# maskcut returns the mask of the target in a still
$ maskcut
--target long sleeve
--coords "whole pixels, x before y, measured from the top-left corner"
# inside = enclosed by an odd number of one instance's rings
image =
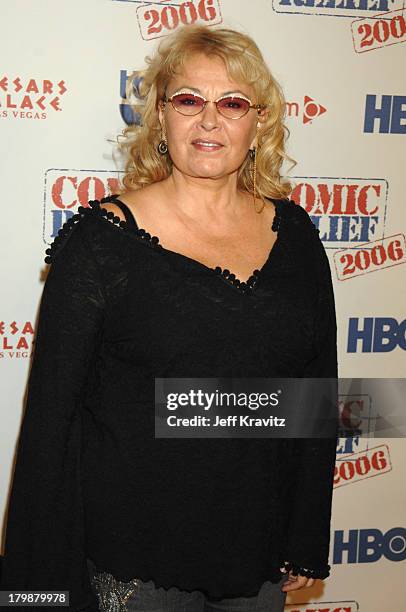
[[[32,364],[28,382],[27,399],[19,437],[15,469],[9,504],[1,583],[1,590],[63,590],[71,592],[69,610],[98,611],[88,576],[85,553],[84,510],[82,504],[80,472],[81,428],[81,411],[86,383],[101,336],[106,300],[97,265],[89,248],[82,221],[60,232],[57,255],[53,260],[42,294]],[[36,607],[20,606],[27,610],[40,609]]]
[[[294,455],[293,488],[288,528],[287,542],[284,558],[287,562],[286,569],[309,577],[324,578],[328,576],[331,568],[328,564],[333,483],[336,455],[337,438],[290,439],[292,451]],[[332,397],[336,397],[338,372],[337,359],[337,333],[335,303],[329,261],[317,231],[311,227],[312,239],[315,250],[319,282],[318,299],[314,330],[314,357],[307,363],[303,374],[303,378],[325,378],[334,379],[328,383],[333,391]],[[302,409],[307,409],[303,404]]]

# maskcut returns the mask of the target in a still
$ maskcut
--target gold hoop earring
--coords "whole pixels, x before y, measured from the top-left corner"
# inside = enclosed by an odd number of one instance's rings
[[[162,155],[166,154],[168,152],[168,148],[167,144],[165,140],[161,140],[158,144],[157,148],[159,153]]]
[[[164,136],[161,133],[161,139],[158,144],[157,148],[158,152],[162,155],[165,155],[168,151],[168,147],[167,142]]]

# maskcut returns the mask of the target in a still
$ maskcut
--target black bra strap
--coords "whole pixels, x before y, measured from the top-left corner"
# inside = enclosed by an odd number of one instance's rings
[[[126,223],[131,227],[138,229],[138,226],[134,216],[132,212],[129,207],[115,196],[111,196],[111,201],[119,207],[123,213],[125,217]]]

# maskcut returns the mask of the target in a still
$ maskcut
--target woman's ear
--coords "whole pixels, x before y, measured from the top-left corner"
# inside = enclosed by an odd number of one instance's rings
[[[258,122],[263,123],[268,119],[269,110],[266,108],[259,111],[261,112],[258,115]]]

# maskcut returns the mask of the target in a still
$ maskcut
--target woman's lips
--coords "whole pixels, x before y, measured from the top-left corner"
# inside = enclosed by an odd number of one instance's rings
[[[195,148],[196,149],[200,151],[209,152],[217,151],[223,147],[224,146],[220,144],[210,143],[205,144],[202,142],[192,142],[192,144]]]

